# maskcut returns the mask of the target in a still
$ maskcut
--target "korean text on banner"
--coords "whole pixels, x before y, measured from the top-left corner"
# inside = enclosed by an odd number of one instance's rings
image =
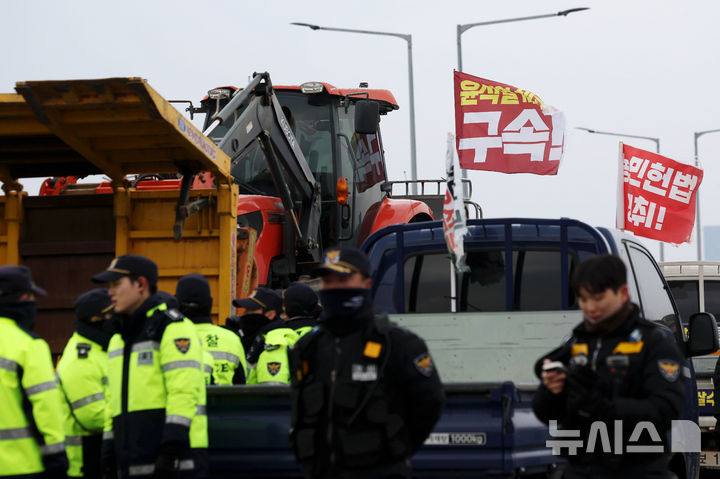
[[[455,108],[457,147],[460,164],[463,168],[511,173],[532,173],[542,175],[553,175],[557,173],[564,151],[564,139],[565,121],[563,113],[544,103],[534,93],[511,86],[455,71],[454,76]]]
[[[691,165],[681,163],[655,153],[636,148],[620,143],[618,200],[616,221],[617,227],[643,237],[676,244],[689,242],[694,225],[696,206],[696,193],[703,179],[703,171]]]
[[[463,238],[468,232],[463,198],[462,183],[456,182],[456,174],[460,172],[454,152],[455,140],[452,134],[448,133],[446,162],[447,185],[443,207],[443,227],[445,239],[454,264],[457,270],[463,272],[470,271],[465,262],[464,243]]]

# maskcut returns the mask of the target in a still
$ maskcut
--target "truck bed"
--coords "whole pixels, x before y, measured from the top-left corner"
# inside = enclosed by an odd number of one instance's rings
[[[512,476],[516,474],[548,473],[561,463],[562,459],[551,455],[551,450],[545,446],[547,427],[536,419],[530,407],[533,387],[518,389],[510,382],[490,383],[445,383],[447,402],[443,415],[425,444],[412,459],[415,477],[432,478],[493,476]],[[250,386],[208,387],[208,406],[211,476],[225,479],[253,477],[272,477],[301,478],[302,474],[294,458],[288,439],[290,420],[290,388],[286,386]]]

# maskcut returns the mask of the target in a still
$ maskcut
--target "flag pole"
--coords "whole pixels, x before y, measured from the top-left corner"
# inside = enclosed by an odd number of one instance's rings
[[[616,227],[620,230],[625,230],[625,216],[624,193],[624,185],[623,162],[624,157],[623,150],[623,141],[619,141],[618,168],[617,198],[616,215]]]

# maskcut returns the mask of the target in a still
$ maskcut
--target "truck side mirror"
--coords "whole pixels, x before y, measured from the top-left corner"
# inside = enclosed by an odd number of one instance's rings
[[[705,312],[699,312],[691,315],[689,319],[688,330],[687,356],[692,357],[710,354],[716,352],[720,346],[718,338],[718,332],[716,320],[712,314]]]
[[[376,134],[379,126],[379,105],[377,102],[368,100],[358,100],[355,105],[355,132],[359,134]]]

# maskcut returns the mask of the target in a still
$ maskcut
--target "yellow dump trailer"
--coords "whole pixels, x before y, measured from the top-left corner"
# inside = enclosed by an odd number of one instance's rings
[[[231,313],[231,299],[249,291],[254,231],[236,229],[238,192],[230,174],[230,159],[141,78],[114,78],[110,79],[24,82],[16,84],[17,94],[0,94],[0,179],[4,193],[0,200],[0,264],[25,264],[31,267],[37,283],[48,290],[48,296],[40,300],[37,332],[50,341],[53,352],[58,354],[72,331],[72,303],[79,294],[93,286],[89,276],[105,268],[114,256],[129,253],[147,255],[159,265],[159,289],[174,292],[176,281],[182,275],[197,271],[209,279],[214,297],[213,316],[222,323]],[[58,195],[29,196],[21,190],[24,177],[81,177],[101,173],[109,178],[109,184],[104,187],[75,185]],[[180,171],[187,180],[168,190],[144,189],[132,181],[138,174],[176,174]],[[191,186],[194,174],[208,171],[212,176],[204,187]]]

